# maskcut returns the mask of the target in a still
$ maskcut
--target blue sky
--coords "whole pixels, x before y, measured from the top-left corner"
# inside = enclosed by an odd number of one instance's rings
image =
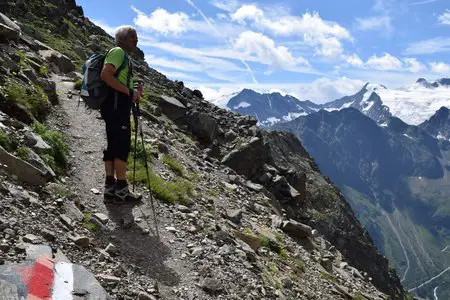
[[[392,88],[400,87],[414,82],[421,76],[431,81],[443,77],[450,77],[450,0],[290,0],[268,1],[224,0],[155,0],[149,1],[77,0],[84,10],[86,16],[112,34],[117,26],[131,24],[137,28],[139,36],[139,46],[144,52],[149,65],[173,79],[183,80],[188,87],[201,89],[207,99],[212,99],[248,87],[262,92],[277,91],[291,94],[302,100],[309,99],[320,104],[359,90],[365,82],[380,83]]]

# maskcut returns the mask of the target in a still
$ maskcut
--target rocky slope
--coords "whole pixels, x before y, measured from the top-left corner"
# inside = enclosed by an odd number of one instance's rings
[[[19,22],[14,25],[2,17],[0,33],[1,87],[3,136],[1,162],[9,166],[3,172],[1,194],[1,263],[25,261],[28,244],[44,243],[65,253],[69,259],[91,271],[109,294],[118,299],[217,299],[387,299],[408,299],[399,280],[384,258],[377,252],[370,237],[357,220],[339,190],[321,174],[313,160],[293,135],[257,130],[255,119],[241,116],[214,106],[202,99],[201,93],[184,87],[183,82],[173,82],[144,64],[142,52],[133,57],[135,68],[145,86],[143,107],[145,142],[151,156],[151,189],[157,203],[153,207],[142,184],[139,189],[147,195],[143,205],[132,207],[104,206],[98,193],[102,186],[101,150],[104,142],[102,122],[93,114],[85,114],[75,98],[74,82],[80,75],[74,72],[89,52],[104,50],[112,45],[112,39],[87,19],[73,0],[61,1],[9,1],[1,3],[1,11]],[[141,152],[138,156],[137,181],[146,182]],[[26,139],[29,124],[35,134],[28,147]],[[66,140],[59,135],[48,128],[64,133]],[[46,123],[47,128],[36,124],[36,120]],[[40,135],[48,147],[42,146]],[[57,262],[62,258],[51,254]]]
[[[335,182],[350,202],[358,217],[373,237],[377,246],[397,269],[405,286],[423,297],[433,298],[433,288],[440,284],[439,295],[445,298],[449,295],[447,275],[440,276],[439,280],[418,289],[416,287],[446,269],[450,262],[447,253],[441,251],[448,243],[448,201],[449,186],[448,181],[448,142],[434,138],[421,128],[407,124],[393,116],[380,125],[354,108],[346,108],[339,111],[328,112],[324,110],[274,127],[295,134],[315,158],[323,172]],[[438,122],[434,116],[431,123],[440,129],[446,122],[446,114],[441,112]],[[424,127],[430,130],[434,126]]]

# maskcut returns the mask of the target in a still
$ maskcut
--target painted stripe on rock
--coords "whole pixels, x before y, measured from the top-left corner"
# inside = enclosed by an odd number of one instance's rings
[[[47,299],[51,299],[53,282],[54,277],[53,268],[54,264],[53,260],[46,256],[40,256],[36,261],[33,267],[30,279],[27,286],[28,288],[28,300]]]
[[[72,293],[74,286],[74,278],[72,264],[70,263],[60,262],[55,265],[55,275],[54,280],[53,291],[52,295],[54,300],[60,299],[69,300],[73,299]]]

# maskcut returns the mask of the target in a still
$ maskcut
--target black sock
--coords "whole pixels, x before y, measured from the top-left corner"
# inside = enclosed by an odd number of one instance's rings
[[[108,185],[112,185],[116,184],[116,178],[115,180],[114,176],[106,176],[105,184]]]
[[[117,180],[116,187],[120,189],[126,187],[128,185],[126,180]]]

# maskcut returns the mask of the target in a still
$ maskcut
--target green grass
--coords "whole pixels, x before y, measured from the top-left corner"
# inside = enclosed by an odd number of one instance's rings
[[[84,218],[81,224],[81,226],[87,229],[92,232],[99,232],[101,228],[102,227],[98,224],[90,221],[91,217],[91,214],[89,213],[84,213]]]
[[[66,138],[58,132],[49,130],[42,124],[38,122],[35,122],[32,127],[34,131],[42,137],[44,141],[48,143],[52,148],[51,154],[47,154],[42,156],[45,162],[58,174],[60,174],[64,172],[68,165],[68,159],[69,149],[66,143]]]
[[[184,176],[186,172],[186,170],[183,165],[182,165],[177,161],[173,158],[166,154],[164,154],[163,157],[163,161],[176,175],[180,176]]]
[[[150,188],[153,194],[159,199],[164,202],[172,204],[187,204],[189,199],[193,195],[194,191],[192,183],[186,180],[180,178],[176,178],[175,180],[166,182],[156,173],[149,166]],[[136,183],[144,183],[148,188],[147,180],[147,176],[145,168],[142,162],[138,160],[136,163]],[[133,172],[131,171],[127,173],[129,181],[133,182]],[[129,165],[132,170],[132,166],[133,166],[129,159]]]
[[[338,280],[336,279],[337,278],[328,273],[323,271],[320,271],[321,276],[325,279],[330,281],[336,284],[338,284]]]
[[[363,296],[363,295],[358,292],[356,294],[352,296],[352,299],[355,300],[366,300],[367,298]]]
[[[81,90],[82,85],[82,81],[83,80],[79,79],[75,81],[74,85],[74,89],[77,90]]]
[[[10,152],[14,152],[17,148],[19,143],[18,142],[15,138],[11,136],[6,133],[1,129],[0,130],[0,144],[6,151]]]
[[[49,101],[47,96],[41,87],[34,85],[28,85],[27,87],[11,79],[8,79],[5,84],[5,89],[6,93],[11,100],[16,103],[20,104],[26,108],[28,112],[32,114],[35,118],[41,119],[44,117],[46,108],[49,104]]]
[[[47,76],[49,71],[48,68],[48,66],[46,65],[42,65],[39,69],[39,75],[43,76]]]
[[[23,147],[19,147],[17,150],[17,156],[22,159],[22,160],[27,161],[29,156],[29,150],[27,148]]]

